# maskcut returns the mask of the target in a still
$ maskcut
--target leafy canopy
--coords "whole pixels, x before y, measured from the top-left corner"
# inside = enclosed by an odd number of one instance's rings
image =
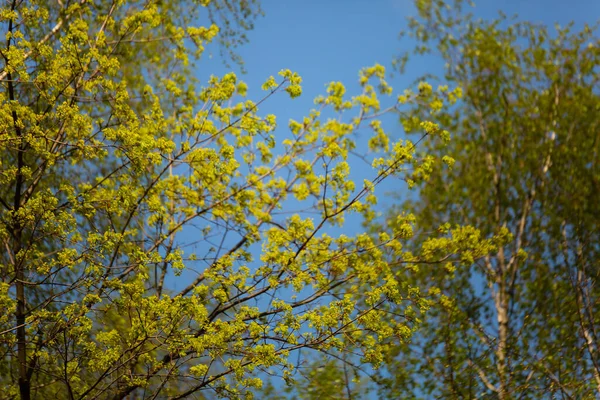
[[[571,25],[554,29],[501,16],[494,20],[480,20],[470,15],[464,2],[416,1],[420,15],[411,22],[409,32],[418,40],[417,53],[433,52],[446,62],[444,82],[463,88],[464,99],[431,118],[452,132],[454,138],[448,145],[437,138],[424,144],[427,152],[438,157],[429,181],[421,187],[417,202],[399,205],[391,214],[392,221],[399,210],[415,213],[418,229],[411,246],[424,249],[423,240],[433,240],[427,233],[455,225],[476,227],[484,237],[504,235],[507,242],[482,258],[472,257],[467,264],[446,274],[436,264],[424,265],[409,278],[413,285],[440,288],[440,295],[411,344],[398,346],[388,357],[389,373],[382,375],[385,397],[536,399],[543,398],[596,398],[600,392],[600,375],[597,332],[599,327],[598,267],[600,258],[598,215],[599,144],[598,135],[600,99],[598,90],[600,47],[596,29],[585,25],[578,31]],[[415,109],[400,120],[410,132],[423,114]],[[453,168],[440,168],[443,155],[454,157]]]
[[[390,139],[379,119],[382,113],[394,111],[426,96],[433,113],[445,102],[453,103],[460,92],[421,86],[426,94],[404,93],[384,108],[379,100],[393,94],[380,65],[363,69],[359,76],[362,92],[350,98],[341,83],[332,83],[303,121],[290,121],[288,128],[276,131],[276,116],[259,113],[259,107],[284,91],[292,98],[301,96],[301,78],[289,69],[265,80],[263,99],[247,100],[247,85],[231,73],[198,82],[192,77],[193,66],[210,42],[220,37],[224,44],[235,45],[259,10],[253,1],[105,1],[90,2],[14,1],[1,7],[0,14],[7,41],[0,53],[3,59],[0,122],[0,238],[5,251],[0,256],[0,306],[6,311],[0,318],[0,389],[6,398],[125,398],[131,394],[144,398],[183,398],[207,389],[222,397],[252,397],[252,390],[261,386],[260,371],[269,371],[291,381],[295,367],[289,356],[302,349],[343,352],[348,341],[362,360],[377,368],[391,342],[407,341],[430,302],[425,294],[406,280],[412,269],[391,268],[390,258],[409,266],[418,261],[402,244],[412,234],[412,216],[400,216],[397,226],[372,237],[365,232],[334,234],[350,214],[369,220],[374,218],[378,183],[396,176],[416,184],[431,175],[437,157],[417,154],[417,142]],[[351,178],[350,153],[358,149],[352,133],[363,127],[373,132],[369,141],[372,178],[358,183]],[[427,242],[429,252],[459,252],[463,238]],[[423,138],[449,135],[437,125],[424,119],[418,122]],[[195,27],[204,18],[216,23]]]

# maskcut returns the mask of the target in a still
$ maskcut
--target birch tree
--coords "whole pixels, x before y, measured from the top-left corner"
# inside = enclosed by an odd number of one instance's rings
[[[508,244],[463,268],[446,270],[435,264],[422,266],[414,285],[430,285],[441,289],[441,296],[412,345],[400,346],[388,359],[395,377],[384,376],[384,393],[452,398],[597,398],[600,394],[598,339],[599,292],[598,287],[600,229],[598,216],[600,123],[599,70],[600,44],[595,27],[549,27],[500,16],[495,20],[480,20],[468,14],[468,7],[460,1],[450,5],[435,1],[416,1],[419,12],[409,30],[419,43],[417,52],[439,55],[446,64],[443,82],[461,87],[465,94],[456,107],[442,111],[434,120],[454,134],[449,146],[442,148],[439,141],[428,141],[426,151],[439,156],[446,153],[456,159],[453,168],[434,168],[430,180],[421,187],[418,201],[397,208],[393,215],[403,208],[417,214],[418,236],[455,225],[471,225],[487,236],[508,233]],[[407,131],[414,130],[420,111],[416,110],[400,119]]]

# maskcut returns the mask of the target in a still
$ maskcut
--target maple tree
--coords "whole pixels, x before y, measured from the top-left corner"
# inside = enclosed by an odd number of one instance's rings
[[[306,118],[277,131],[276,116],[258,113],[271,97],[286,93],[292,98],[301,95],[301,77],[288,69],[266,79],[263,99],[246,100],[247,86],[233,72],[198,83],[193,74],[194,64],[212,40],[221,40],[226,52],[239,42],[260,10],[255,2],[230,0],[169,2],[159,0],[139,1],[13,1],[2,6],[0,14],[7,41],[2,50],[0,133],[0,240],[5,250],[0,256],[0,307],[6,311],[0,317],[0,389],[5,398],[184,398],[205,391],[228,398],[250,397],[262,384],[260,371],[272,372],[291,382],[295,366],[289,355],[301,349],[345,352],[348,341],[363,362],[378,366],[392,342],[406,341],[419,324],[419,316],[429,305],[428,295],[407,282],[412,269],[398,271],[388,262],[391,257],[409,266],[420,261],[402,246],[412,234],[413,216],[400,215],[395,226],[374,237],[366,232],[332,234],[351,215],[372,220],[379,182],[396,177],[415,184],[431,175],[438,156],[417,154],[418,145],[434,137],[447,138],[448,133],[425,118],[419,122],[421,139],[392,141],[378,118],[418,101],[436,113],[444,103],[453,104],[459,92],[422,83],[420,92],[393,97],[382,66],[367,67],[359,73],[362,93],[347,97],[342,83],[332,82]],[[353,181],[348,156],[357,146],[352,134],[361,126],[372,130],[367,158],[372,164],[372,179],[357,183]],[[425,243],[428,250],[457,254],[476,245],[482,255],[496,246],[494,239],[482,239],[471,231],[466,241],[463,234]],[[387,99],[391,106],[382,107],[379,97]]]

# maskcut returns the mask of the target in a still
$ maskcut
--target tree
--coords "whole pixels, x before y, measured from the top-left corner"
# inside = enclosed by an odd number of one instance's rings
[[[306,119],[289,123],[289,131],[275,136],[276,116],[258,114],[258,106],[282,91],[294,98],[301,94],[301,77],[288,70],[281,70],[279,81],[270,76],[263,86],[265,97],[256,101],[246,100],[247,86],[232,73],[212,77],[201,87],[193,78],[191,68],[209,42],[224,30],[223,44],[233,44],[259,11],[254,2],[232,0],[175,2],[151,1],[10,2],[0,13],[8,42],[0,52],[3,60],[0,124],[0,240],[5,250],[0,257],[0,306],[9,312],[0,316],[0,387],[5,398],[183,398],[209,390],[224,398],[250,397],[261,384],[260,371],[291,378],[295,366],[288,358],[300,349],[344,352],[344,340],[350,341],[363,362],[378,365],[390,340],[406,340],[419,323],[415,316],[429,305],[426,296],[391,269],[386,260],[393,255],[414,263],[401,244],[411,234],[410,218],[374,239],[365,232],[334,234],[347,217],[372,219],[378,183],[395,175],[410,180],[429,174],[434,157],[416,156],[417,142],[391,141],[378,120],[380,114],[395,111],[411,100],[404,96],[384,109],[377,97],[392,94],[380,65],[364,69],[359,76],[363,92],[349,99],[342,84],[333,82]],[[372,128],[372,179],[356,185],[351,176],[348,155],[356,146],[350,135],[365,124]],[[423,137],[446,135],[437,125],[423,121]],[[208,11],[217,25],[193,27]],[[440,102],[453,94],[439,93]],[[185,286],[175,291],[174,281]]]
[[[416,213],[418,230],[413,244],[419,248],[421,235],[439,228],[442,233],[448,226],[467,225],[477,228],[486,236],[508,231],[509,242],[495,253],[473,261],[466,267],[446,270],[435,264],[421,265],[413,285],[438,287],[442,293],[411,345],[398,346],[388,357],[392,377],[386,376],[382,391],[392,397],[417,396],[445,398],[594,398],[600,395],[600,375],[598,347],[600,235],[598,202],[600,169],[598,165],[600,110],[598,86],[600,51],[596,30],[587,26],[575,32],[572,25],[549,32],[547,27],[509,19],[502,15],[495,21],[477,20],[465,12],[460,0],[451,7],[440,1],[418,1],[419,16],[411,21],[411,32],[420,43],[417,52],[434,52],[446,62],[445,81],[463,88],[465,98],[452,109],[442,110],[434,120],[453,134],[453,140],[442,150],[438,139],[424,146],[430,154],[449,154],[457,161],[452,168],[434,168],[430,179],[420,189],[418,200],[398,208]],[[411,132],[420,113],[418,109],[401,118],[405,129]]]
[[[289,399],[295,400],[304,399],[308,400],[351,398],[357,399],[369,394],[369,381],[354,372],[358,367],[343,360],[336,360],[328,355],[326,355],[302,365],[297,371],[300,376],[282,390],[277,390],[270,380],[260,394],[265,398],[276,400]]]

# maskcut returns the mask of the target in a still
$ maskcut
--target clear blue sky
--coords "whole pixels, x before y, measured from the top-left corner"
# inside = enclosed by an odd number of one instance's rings
[[[391,62],[394,57],[415,46],[409,37],[399,40],[398,33],[406,28],[406,18],[416,13],[413,0],[264,0],[261,4],[266,15],[256,21],[254,30],[248,33],[250,42],[238,49],[248,73],[240,77],[249,84],[249,99],[258,100],[264,94],[259,88],[266,78],[285,68],[298,72],[303,79],[303,95],[299,98],[292,100],[282,95],[263,104],[260,109],[261,114],[276,114],[278,123],[277,138],[281,140],[287,133],[287,125],[290,118],[299,119],[307,115],[316,96],[324,93],[326,84],[332,81],[340,81],[346,85],[350,96],[358,93],[358,72],[361,68],[379,63],[391,69]],[[600,0],[476,0],[476,6],[472,11],[477,17],[494,18],[500,9],[509,16],[518,14],[521,19],[552,26],[556,23],[565,25],[572,20],[580,27],[585,23],[594,24],[600,17]],[[442,71],[443,63],[434,57],[409,60],[406,75],[396,75],[390,81],[397,94],[412,85],[415,79],[425,73]],[[214,56],[209,60],[204,60],[199,63],[198,76],[201,82],[206,80],[210,74],[221,75],[228,72],[221,61],[217,50],[213,50]],[[395,119],[383,121],[394,135],[401,135],[401,128]]]
[[[407,37],[399,40],[399,32],[407,28],[406,18],[416,13],[413,0],[265,0],[261,2],[265,15],[256,21],[254,30],[248,33],[249,43],[239,48],[238,52],[244,60],[247,74],[238,76],[249,84],[249,98],[256,101],[265,95],[259,88],[267,78],[286,68],[298,72],[303,79],[303,96],[292,100],[282,93],[261,105],[259,115],[276,114],[278,124],[276,136],[279,142],[288,135],[288,122],[290,118],[299,119],[307,115],[316,96],[324,93],[326,84],[332,81],[340,81],[346,85],[349,97],[359,93],[358,72],[361,68],[379,63],[391,69],[391,62],[394,57],[414,47],[414,43]],[[519,13],[520,19],[550,25],[557,23],[565,25],[573,19],[579,27],[586,22],[592,24],[600,17],[600,0],[480,0],[472,11],[477,17],[494,18],[500,9],[509,16]],[[408,63],[406,75],[396,75],[389,80],[397,94],[411,86],[416,78],[425,73],[442,73],[443,62],[433,57],[413,59]],[[205,82],[211,74],[219,76],[231,71],[224,66],[217,49],[211,48],[212,58],[205,57],[199,62],[197,74],[200,82]],[[384,127],[395,137],[402,137],[402,130],[394,116],[384,120]],[[397,180],[384,186],[384,191],[401,190]],[[355,176],[355,181],[360,182],[371,175]],[[354,227],[359,228],[359,221],[352,221]]]
[[[313,98],[324,93],[326,84],[332,81],[341,81],[347,86],[349,95],[358,94],[358,71],[364,67],[379,63],[389,67],[394,56],[415,46],[409,38],[398,39],[399,31],[406,29],[406,18],[416,13],[412,0],[263,0],[262,5],[265,15],[256,21],[254,30],[248,33],[249,42],[237,50],[244,60],[248,73],[240,77],[249,84],[249,99],[258,100],[264,93],[259,88],[269,75],[277,76],[279,70],[288,68],[299,73],[303,78],[303,96],[292,100],[283,94],[264,103],[259,110],[260,115],[275,114],[279,125],[276,135],[279,142],[288,135],[287,125],[290,118],[300,119],[306,115],[313,106]],[[565,25],[573,19],[578,27],[586,23],[594,24],[600,16],[600,0],[480,0],[472,11],[477,16],[484,18],[495,18],[499,9],[509,15],[518,14],[520,19],[550,25],[557,23]],[[425,59],[414,59],[409,62],[406,75],[395,74],[394,78],[389,80],[397,93],[409,87],[419,75],[429,72],[441,72],[442,62],[432,57]],[[231,71],[224,66],[217,49],[209,47],[212,57],[205,53],[197,68],[197,77],[201,83],[205,83],[211,74],[219,76]],[[393,117],[385,121],[386,128],[396,136],[402,136],[401,128]],[[361,221],[351,220],[346,229],[359,229]],[[172,283],[173,290],[188,285],[175,279]],[[385,190],[397,190],[398,184],[396,180],[391,186],[387,186]],[[355,182],[361,182],[364,176],[357,179],[355,174]]]
[[[325,84],[333,80],[340,81],[349,86],[356,83],[359,69],[377,62],[389,66],[393,56],[413,46],[408,38],[399,41],[397,33],[406,28],[406,17],[415,14],[413,0],[266,0],[261,3],[266,15],[256,21],[255,29],[248,34],[250,42],[239,49],[249,73],[242,78],[249,83],[251,89],[257,89],[269,75],[275,75],[281,68],[288,68],[298,72],[303,78],[304,95],[293,102],[282,101],[277,104],[269,103],[262,107],[262,111],[276,114],[281,124],[287,121],[287,114],[300,117],[308,111],[315,96],[324,92]],[[522,19],[552,25],[556,22],[564,25],[573,19],[578,25],[587,22],[593,24],[600,18],[600,0],[477,0],[474,15],[492,19],[499,9],[509,15],[517,13]],[[409,64],[409,77],[397,77],[393,80],[394,88],[401,91],[413,81],[420,73],[441,68],[441,64],[414,62]],[[200,73],[200,78],[211,73],[218,74],[226,71],[219,63],[217,56],[209,63],[212,68],[206,70],[207,74]]]

